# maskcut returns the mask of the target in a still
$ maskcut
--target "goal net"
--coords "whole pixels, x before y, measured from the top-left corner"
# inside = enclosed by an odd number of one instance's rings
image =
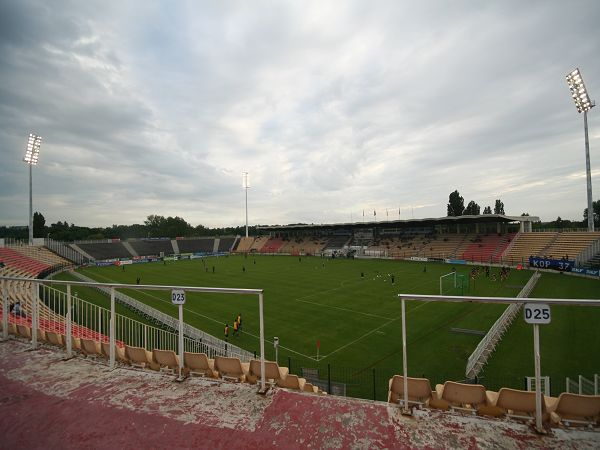
[[[450,273],[440,276],[440,295],[466,295],[469,291],[469,284],[468,279],[465,275],[459,274],[455,272],[450,272]]]

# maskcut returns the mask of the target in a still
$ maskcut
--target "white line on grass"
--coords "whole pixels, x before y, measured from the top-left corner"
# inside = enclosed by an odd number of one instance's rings
[[[204,318],[219,324],[223,322],[184,307],[184,311]],[[306,358],[311,360],[318,361],[315,357],[309,356],[302,353],[286,347],[280,345],[280,348],[284,349],[290,352]],[[152,294],[146,292],[142,290],[137,290],[137,292],[148,297],[161,301],[161,302],[171,304],[171,302],[163,299]],[[259,340],[259,336],[253,334],[249,332],[242,330],[241,332],[258,340]],[[114,282],[117,281],[105,276],[97,274],[93,274],[110,282]],[[265,342],[272,344],[273,342],[265,338]],[[133,286],[132,289],[136,289]]]
[[[384,324],[368,332],[356,339],[342,346],[326,355],[320,357],[319,361],[320,360],[327,358],[337,352],[344,349],[353,344],[374,333],[393,322],[399,320],[401,316],[394,319],[390,319]],[[410,310],[406,312],[407,316],[409,312],[412,312],[421,307],[431,302],[427,301]]]
[[[331,308],[343,311],[359,314],[371,317],[387,320],[395,320],[388,317],[381,316],[374,314],[366,313],[346,308],[330,305],[323,304],[315,302],[307,301],[308,300],[295,299],[295,301],[310,304],[315,305],[320,307]]]

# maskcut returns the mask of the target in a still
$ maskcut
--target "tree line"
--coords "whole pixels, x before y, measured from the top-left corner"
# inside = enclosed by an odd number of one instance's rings
[[[447,216],[480,215],[481,207],[475,201],[471,200],[465,208],[464,199],[457,190],[449,194],[449,198],[447,206]],[[588,207],[583,210],[583,219],[581,222],[561,219],[560,215],[555,221],[550,222],[534,224],[534,227],[563,228],[587,228]],[[600,200],[593,201],[593,210],[595,227],[600,227]],[[505,214],[504,208],[504,204],[500,199],[496,199],[494,205],[493,214]],[[486,206],[483,211],[483,214],[492,214],[492,210],[490,206]],[[529,213],[523,212],[520,216],[529,216]]]
[[[70,242],[80,240],[146,238],[169,237],[169,238],[199,236],[217,236],[245,234],[245,226],[214,228],[206,227],[203,225],[193,226],[181,217],[166,217],[159,215],[149,215],[143,224],[121,225],[113,225],[109,227],[87,227],[70,224],[66,221],[58,221],[47,226],[45,218],[41,212],[35,212],[33,219],[33,233],[35,238],[44,238],[48,237],[55,240]],[[28,226],[12,227],[0,226],[0,237],[27,240],[28,236]]]

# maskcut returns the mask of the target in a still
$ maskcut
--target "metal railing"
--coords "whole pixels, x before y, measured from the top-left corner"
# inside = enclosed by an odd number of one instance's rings
[[[586,378],[580,375],[575,379],[568,377],[566,379],[566,392],[571,393],[575,393],[581,395],[599,395],[600,389],[600,377],[598,374],[594,374],[593,381]]]
[[[194,340],[205,343],[212,348],[219,354],[227,354],[231,356],[239,357],[242,361],[246,362],[253,358],[254,354],[236,346],[228,343],[190,325],[184,323],[183,328],[184,335]],[[159,311],[154,308],[123,293],[115,291],[115,300],[127,306],[131,309],[143,316],[147,316],[169,328],[175,330],[179,329],[179,321],[174,317]],[[109,296],[110,296],[110,288],[105,286],[98,286],[96,281],[77,272],[71,270],[70,274],[83,281],[94,284],[93,288]],[[140,287],[136,284],[135,287]]]
[[[84,256],[80,253],[73,249],[67,246],[62,242],[54,240],[50,238],[44,239],[44,244],[48,249],[64,258],[77,264],[84,264],[89,262],[89,259]]]
[[[502,304],[520,304],[524,303],[523,298],[499,297],[450,296],[407,294],[398,294],[401,301],[403,368],[404,385],[403,390],[404,412],[409,414],[408,405],[408,363],[406,339],[406,311],[405,300],[411,300],[433,302],[459,302]],[[534,337],[534,355],[536,387],[536,403],[535,426],[536,431],[543,434],[545,431],[542,425],[542,398],[540,388],[540,364],[541,356],[539,340],[539,323],[533,323]],[[600,299],[560,299],[536,298],[534,299],[528,299],[527,303],[545,307],[549,305],[576,306],[600,306]]]
[[[521,304],[511,304],[496,321],[481,341],[468,359],[465,373],[467,378],[475,378],[479,373],[503,336],[519,313],[522,306]],[[541,275],[536,271],[529,280],[517,296],[517,298],[527,298],[535,286]]]
[[[586,248],[575,258],[575,262],[576,266],[581,266],[585,264],[596,255],[600,252],[600,238],[599,240],[594,241]]]
[[[36,279],[7,276],[0,276],[2,291],[2,337],[8,339],[8,323],[13,314],[6,314],[9,310],[9,298],[17,299],[16,287],[24,287],[30,293],[31,347],[37,349],[39,325],[48,319],[43,316],[47,309],[60,316],[64,316],[64,336],[72,336],[74,298],[71,294],[71,287],[90,287],[110,292],[110,309],[108,315],[101,310],[85,306],[83,315],[84,321],[98,330],[107,331],[108,339],[110,351],[109,364],[111,368],[115,368],[115,346],[118,341],[142,343],[141,339],[145,339],[144,345],[148,347],[148,336],[154,336],[152,333],[148,334],[148,325],[125,318],[117,319],[115,308],[117,293],[122,301],[128,297],[119,293],[115,289],[131,289],[192,292],[221,294],[258,295],[259,313],[261,377],[261,390],[265,390],[266,386],[264,360],[264,316],[263,311],[264,295],[262,289],[216,288],[212,287],[191,287],[156,285],[132,285],[116,283],[100,283],[93,281],[78,282]],[[169,318],[177,333],[160,331],[167,334],[160,334],[162,340],[169,341],[169,335],[176,335],[180,362],[180,377],[183,367],[183,354],[185,346],[185,335],[187,330],[189,348],[213,348],[212,354],[225,354],[232,356],[232,348],[225,343],[221,348],[219,340],[183,323],[183,304],[179,304],[179,322],[165,314],[163,319]],[[51,285],[66,286],[66,293],[56,289],[52,290],[46,287]],[[149,306],[130,298],[126,301],[132,300],[146,311],[152,310]],[[67,354],[70,355],[72,350],[72,339],[66,339]],[[244,360],[254,357],[250,352],[246,352]],[[61,323],[62,320],[55,318],[51,319]],[[53,305],[59,312],[52,310]],[[75,313],[81,308],[76,306]],[[75,327],[80,325],[75,321]],[[135,322],[140,325],[131,325]],[[190,342],[197,341],[196,345]],[[62,325],[60,329],[62,335]]]

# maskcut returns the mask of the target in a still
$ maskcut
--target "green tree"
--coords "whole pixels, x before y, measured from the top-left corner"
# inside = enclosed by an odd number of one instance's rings
[[[600,198],[599,200],[593,201],[592,205],[594,222],[595,227],[600,227]],[[587,226],[588,214],[588,208],[585,208],[584,211],[583,215],[584,219],[584,225]]]
[[[464,198],[460,196],[460,195],[457,189],[449,195],[449,202],[447,206],[447,216],[462,216],[465,208],[464,205]]]
[[[33,215],[33,236],[36,237],[44,237],[45,235],[45,219],[42,213],[36,211]]]
[[[492,214],[492,210],[490,206],[486,206],[484,209],[483,214]]]
[[[464,212],[465,215],[479,215],[481,209],[479,205],[475,202],[471,200],[465,209]]]
[[[495,201],[494,214],[505,214],[503,202],[499,199],[498,199]]]

